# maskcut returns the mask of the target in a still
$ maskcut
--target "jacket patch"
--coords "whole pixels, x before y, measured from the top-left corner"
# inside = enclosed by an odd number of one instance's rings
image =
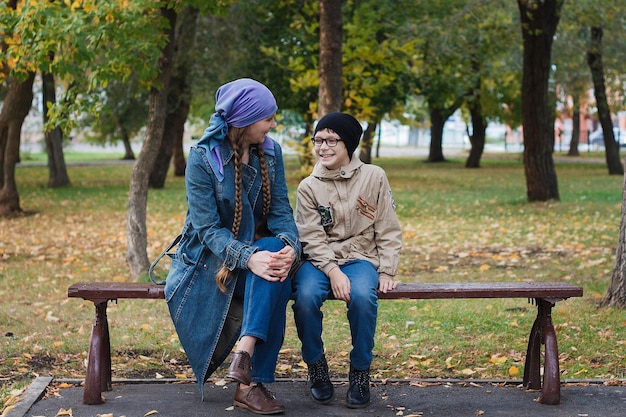
[[[371,220],[375,219],[376,206],[369,204],[366,200],[359,196],[357,201],[357,205],[356,210],[362,215],[363,215]]]
[[[331,207],[329,206],[325,206],[319,205],[318,207],[318,211],[320,215],[321,219],[321,224],[324,228],[325,227],[332,225],[334,222],[332,216]]]

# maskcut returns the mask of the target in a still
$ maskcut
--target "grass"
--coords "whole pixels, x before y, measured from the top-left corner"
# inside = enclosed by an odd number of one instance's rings
[[[609,286],[620,225],[622,178],[608,175],[605,165],[587,154],[574,158],[558,158],[556,164],[561,202],[527,203],[524,173],[519,155],[486,155],[480,169],[465,169],[463,158],[450,158],[446,163],[428,164],[421,158],[382,158],[374,161],[386,169],[393,189],[404,237],[399,280],[404,282],[471,281],[565,281],[584,286],[584,297],[558,303],[553,314],[559,340],[562,379],[625,378],[626,321],[622,310],[596,307]],[[57,378],[83,378],[89,338],[94,313],[92,304],[67,298],[66,289],[73,282],[91,280],[127,280],[126,251],[126,208],[131,165],[70,165],[71,188],[47,189],[47,167],[22,165],[16,170],[22,206],[30,215],[0,221],[0,410],[14,391],[28,384],[35,375],[51,375]],[[521,379],[528,335],[536,313],[535,307],[522,300],[401,300],[380,302],[373,373],[377,378],[464,378]],[[123,301],[109,306],[114,377],[192,377],[163,300]],[[181,229],[186,209],[183,178],[168,177],[165,189],[149,192],[147,227],[150,259],[154,258]],[[350,347],[345,307],[336,301],[325,304],[325,339],[332,375],[346,377]],[[291,311],[288,307],[288,330],[276,373],[281,377],[306,377],[306,367],[301,360]],[[299,167],[296,158],[287,156],[288,183],[293,203]]]

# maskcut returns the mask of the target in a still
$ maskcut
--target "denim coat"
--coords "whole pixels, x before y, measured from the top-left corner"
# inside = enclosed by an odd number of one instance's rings
[[[205,149],[196,145],[190,149],[186,171],[186,188],[188,209],[182,233],[165,285],[165,298],[180,341],[195,375],[201,392],[203,384],[227,357],[239,338],[243,313],[242,302],[233,297],[236,280],[230,279],[225,293],[220,291],[215,280],[216,272],[224,265],[236,272],[236,279],[245,279],[248,259],[255,252],[254,239],[255,226],[262,218],[262,184],[260,164],[257,147],[251,148],[249,163],[242,165],[243,184],[242,201],[242,218],[237,240],[231,233],[235,201],[233,148],[226,140],[220,147],[224,169],[224,179],[220,182],[210,167]],[[296,262],[300,259],[301,249],[292,209],[289,202],[281,147],[273,141],[273,149],[265,149],[271,188],[271,206],[267,221],[269,231],[295,250]]]

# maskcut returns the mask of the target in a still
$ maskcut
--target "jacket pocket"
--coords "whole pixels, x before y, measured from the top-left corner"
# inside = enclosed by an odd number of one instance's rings
[[[171,267],[167,277],[164,291],[166,302],[169,302],[182,284],[192,275],[196,267],[196,263],[184,253],[180,257],[176,257],[172,261]]]

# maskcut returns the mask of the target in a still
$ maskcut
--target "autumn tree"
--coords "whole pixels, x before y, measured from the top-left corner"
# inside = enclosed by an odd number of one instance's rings
[[[1,6],[6,9],[0,14],[1,18],[0,27],[4,35],[0,42],[0,49],[3,57],[0,61],[0,83],[7,86],[0,115],[0,166],[2,173],[0,180],[0,216],[8,216],[22,213],[15,177],[15,167],[19,158],[19,149],[21,130],[24,120],[29,112],[33,98],[32,88],[35,76],[35,71],[24,69],[15,72],[16,62],[15,58],[6,53],[10,46],[19,36],[15,29],[17,17],[17,0],[6,0]]]
[[[23,101],[32,98],[32,84],[29,80],[38,71],[44,74],[50,74],[64,83],[54,90],[61,91],[61,96],[49,101],[46,107],[47,123],[46,129],[68,131],[76,126],[76,115],[87,113],[96,114],[99,107],[92,95],[112,79],[126,80],[132,73],[139,74],[141,79],[149,80],[154,70],[147,64],[156,44],[153,27],[145,22],[150,18],[143,12],[148,1],[138,0],[130,3],[106,2],[95,3],[87,2],[30,2],[27,7],[7,7],[0,14],[0,27],[5,35],[2,62],[6,63],[3,67],[4,80],[26,80],[30,85],[24,85],[19,94],[6,94],[2,112],[8,111],[4,119],[17,123],[15,117],[20,114],[26,115],[30,107],[30,100],[27,105]],[[0,196],[1,214],[21,211],[19,204],[19,195],[12,179],[19,150],[20,132],[11,130],[3,147],[3,170],[8,181],[3,182],[4,191]],[[120,21],[125,23],[125,30],[119,30]],[[2,5],[18,4],[16,2],[7,2]]]
[[[554,133],[548,97],[551,62],[551,52],[553,40],[559,20],[564,0],[517,0],[520,13],[524,50],[522,84],[522,120],[524,131],[524,149],[523,156],[527,190],[527,197],[529,201],[559,200],[558,183],[552,155],[554,139]]]
[[[318,117],[321,117],[328,113],[341,110],[342,98],[342,75],[343,71],[342,60],[343,30],[342,7],[341,2],[333,0],[319,0],[319,66],[318,70],[320,83],[319,84],[319,98]]]
[[[167,105],[163,136],[157,157],[149,179],[149,185],[154,188],[163,188],[172,158],[174,158],[175,175],[183,176],[185,171],[185,157],[183,151],[183,137],[186,123],[190,108],[192,92],[191,87],[191,71],[189,71],[193,61],[193,54],[199,9],[192,5],[186,5],[179,14],[176,27],[172,74],[168,89]]]
[[[421,41],[415,35],[415,29],[411,22],[411,14],[406,12],[411,9],[412,1],[403,0],[394,2],[368,1],[361,2],[358,6],[344,14],[345,30],[344,36],[343,61],[344,72],[343,79],[344,90],[343,97],[343,109],[360,120],[367,122],[360,145],[359,159],[370,164],[372,155],[373,137],[384,116],[390,113],[398,114],[402,117],[405,102],[414,89],[416,82],[414,69],[420,62],[419,57],[415,57],[415,44]]]
[[[165,41],[158,62],[158,76],[150,91],[148,116],[146,133],[142,148],[132,170],[130,182],[127,215],[127,235],[128,245],[126,259],[132,279],[137,279],[147,273],[150,263],[147,253],[147,229],[146,222],[149,181],[161,144],[164,128],[167,104],[168,89],[172,71],[174,51],[175,29],[177,14],[175,10],[164,2],[160,9],[160,19],[155,22],[162,27]]]

